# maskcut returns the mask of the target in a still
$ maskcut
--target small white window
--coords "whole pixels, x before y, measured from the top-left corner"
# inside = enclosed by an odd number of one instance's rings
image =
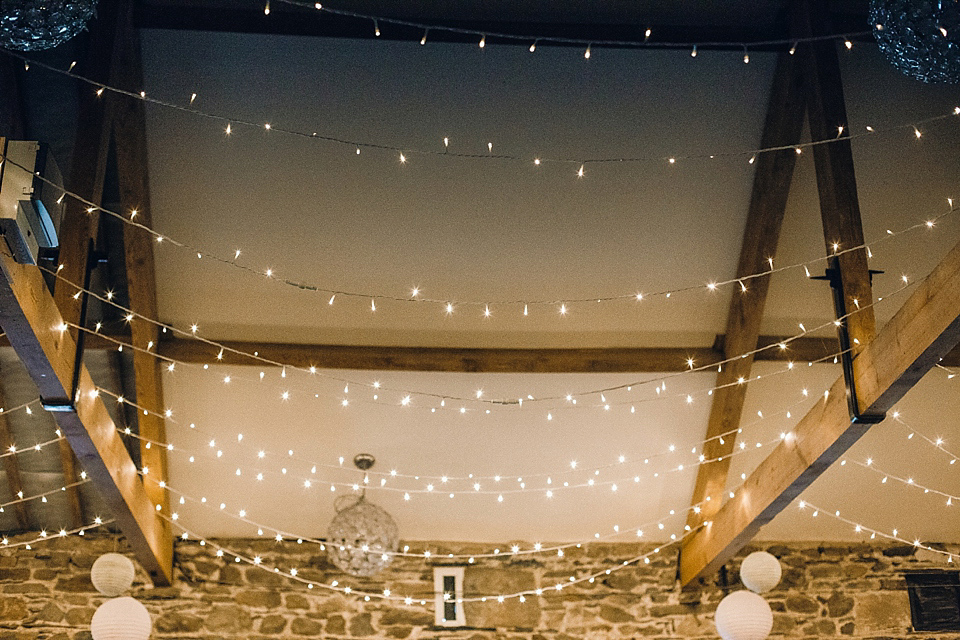
[[[435,615],[435,626],[452,627],[459,627],[467,625],[463,607],[463,589],[464,567],[444,566],[434,567]]]

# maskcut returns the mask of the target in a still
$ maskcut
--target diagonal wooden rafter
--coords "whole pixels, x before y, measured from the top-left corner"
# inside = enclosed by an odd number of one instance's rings
[[[756,348],[770,280],[770,275],[750,279],[750,287],[733,291],[723,346],[725,359],[737,358],[724,366],[718,374],[707,429],[704,456],[717,462],[699,467],[691,504],[704,504],[699,513],[690,512],[687,524],[694,526],[713,515],[721,503],[719,499],[725,487],[737,429],[740,423],[747,387],[736,382],[749,379],[754,357],[748,354]],[[742,278],[766,271],[775,255],[797,156],[791,148],[759,155],[757,159],[751,198],[736,276]],[[797,58],[785,52],[778,57],[761,143],[762,148],[791,146],[800,142],[804,113],[802,78]]]
[[[822,398],[799,422],[797,426],[754,471],[736,493],[704,527],[694,533],[682,547],[680,555],[680,580],[685,587],[716,570],[752,539],[759,529],[781,511],[865,433],[871,425],[851,420],[847,406],[845,381],[842,376],[832,386],[826,398]],[[945,355],[960,342],[960,244],[957,244],[910,296],[895,316],[861,352],[854,361],[854,376],[861,414],[883,414],[898,401]]]
[[[78,125],[73,151],[74,159],[68,185],[70,190],[83,196],[91,202],[100,203],[102,199],[110,140],[109,111],[113,96],[99,97],[87,87],[81,86],[78,95]],[[99,215],[96,210],[88,211],[86,205],[73,198],[67,198],[59,235],[61,239],[59,258],[63,279],[59,280],[54,292],[54,298],[66,322],[71,326],[80,322],[81,307],[76,288],[65,284],[69,282],[83,283],[87,268],[89,247],[97,238],[99,226]],[[98,12],[98,19],[92,23],[84,70],[85,75],[96,81],[111,82],[111,70],[116,60],[116,13],[112,3],[103,3]],[[60,441],[59,451],[74,528],[86,523],[77,482],[76,458],[68,442]],[[76,329],[70,329],[75,341],[77,337]]]
[[[846,113],[844,93],[836,45],[833,41],[820,41],[799,49],[807,91],[807,106],[811,137],[815,141],[839,139],[832,143],[813,146],[814,158],[825,243],[828,254],[844,248],[863,246],[864,241],[853,158]],[[849,335],[852,353],[857,354],[876,335],[876,324],[872,304],[872,293],[866,249],[841,253],[836,259],[844,297],[844,313],[853,312],[845,322],[845,328]],[[827,0],[798,0],[797,23],[800,36],[809,38],[826,33]]]
[[[138,558],[156,585],[169,585],[172,578],[173,540],[149,498],[137,469],[129,455],[86,367],[81,364],[74,393],[75,353],[77,348],[52,297],[48,292],[40,270],[36,266],[18,264],[6,252],[0,252],[0,324],[48,406],[59,405],[62,410],[53,413],[59,427],[69,442]]]

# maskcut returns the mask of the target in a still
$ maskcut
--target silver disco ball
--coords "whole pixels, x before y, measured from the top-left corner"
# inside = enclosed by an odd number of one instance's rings
[[[95,16],[96,0],[0,0],[0,47],[25,51],[43,50],[53,48],[72,38],[85,29],[88,21]]]
[[[334,504],[337,512],[328,529],[327,542],[328,555],[333,564],[346,573],[358,577],[371,577],[390,564],[392,557],[390,553],[396,551],[399,543],[399,530],[394,520],[385,510],[367,501],[364,495],[358,496],[341,496]]]
[[[905,74],[927,83],[943,83],[954,84],[960,82],[960,4],[955,0],[871,0],[870,19],[872,30],[881,50],[891,64]]]

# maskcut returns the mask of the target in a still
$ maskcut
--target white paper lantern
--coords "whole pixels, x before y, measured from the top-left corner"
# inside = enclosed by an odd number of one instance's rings
[[[99,557],[94,563],[91,570],[91,580],[94,586],[101,594],[111,597],[118,596],[130,589],[135,576],[135,569],[131,560],[125,556],[117,553],[108,553]]]
[[[103,603],[94,613],[91,624],[91,632],[94,640],[147,640],[151,634],[152,622],[148,611],[140,602],[130,597],[121,597],[111,599]]]
[[[775,587],[780,581],[782,574],[782,568],[777,558],[768,552],[758,551],[750,554],[745,558],[740,567],[740,577],[743,584],[750,590],[756,593],[764,593]]]
[[[773,625],[773,615],[769,605],[762,597],[749,591],[742,590],[731,593],[722,600],[718,606],[715,615],[715,624],[718,632],[723,640],[764,640],[769,634]]]

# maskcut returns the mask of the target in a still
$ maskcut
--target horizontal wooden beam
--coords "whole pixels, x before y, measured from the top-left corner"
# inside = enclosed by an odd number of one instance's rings
[[[545,46],[583,46],[577,42],[643,42],[646,29],[651,28],[651,45],[662,47],[671,42],[671,48],[690,48],[693,44],[714,43],[702,49],[742,51],[742,42],[789,41],[790,35],[783,21],[777,19],[775,7],[758,19],[747,21],[736,18],[727,24],[696,24],[651,16],[651,5],[644,3],[619,3],[616,9],[598,17],[597,6],[587,11],[575,2],[562,9],[552,4],[550,10],[531,14],[526,6],[514,11],[509,3],[497,5],[496,12],[482,12],[480,4],[466,3],[459,12],[455,3],[396,3],[387,10],[356,8],[359,13],[385,14],[415,23],[438,24],[468,31],[464,33],[436,28],[429,30],[429,43],[450,42],[477,44],[476,33],[530,34],[531,38],[513,39],[488,38],[489,43],[529,46],[534,38],[542,38]],[[228,10],[216,0],[149,0],[138,3],[137,26],[142,28],[366,39],[377,38],[371,20],[314,10],[312,1],[302,8],[274,1],[269,15],[265,15],[263,0],[233,0]],[[381,19],[379,40],[419,41],[425,31],[421,28],[395,24]],[[865,31],[866,13],[835,13],[838,33],[859,33]],[[783,50],[786,45],[757,44],[750,51]],[[551,38],[574,40],[574,43],[554,42]],[[452,10],[461,18],[451,17]]]
[[[682,371],[689,368],[687,360],[692,358],[697,366],[716,365],[724,359],[724,335],[718,335],[711,347],[656,347],[491,349],[276,343],[233,341],[223,342],[224,346],[246,353],[257,353],[262,357],[291,366],[340,369],[498,373],[665,373]],[[786,349],[776,348],[788,337],[761,335],[757,347],[770,347],[756,354],[755,361],[810,362],[829,358],[839,351],[838,341],[831,337],[818,338],[806,337],[788,341]],[[186,338],[164,338],[162,333],[157,352],[161,358],[187,363],[267,366],[261,360],[224,351],[223,360],[218,360],[219,347]],[[130,344],[131,336],[126,334],[88,334],[85,343],[87,350],[116,350],[119,343]],[[960,367],[960,347],[951,351],[940,364],[950,367]],[[11,345],[8,338],[0,335],[0,347]]]
[[[81,365],[74,385],[76,344],[66,327],[38,267],[16,263],[9,254],[0,252],[0,324],[37,387],[46,404],[56,403],[68,410],[54,412],[53,416],[146,571],[156,585],[169,585],[172,579],[172,538],[165,534],[166,524],[158,515],[147,495],[137,469],[129,455],[86,367]]]
[[[716,570],[752,539],[759,529],[787,506],[868,430],[869,424],[852,422],[848,411],[845,382],[841,376],[832,386],[828,393],[801,419],[791,435],[781,442],[747,479],[743,485],[706,526],[695,533],[682,545],[680,556],[680,580],[685,587]],[[957,244],[926,279],[911,295],[897,313],[854,360],[854,376],[861,414],[872,415],[886,412],[933,367],[960,342],[960,244]]]

